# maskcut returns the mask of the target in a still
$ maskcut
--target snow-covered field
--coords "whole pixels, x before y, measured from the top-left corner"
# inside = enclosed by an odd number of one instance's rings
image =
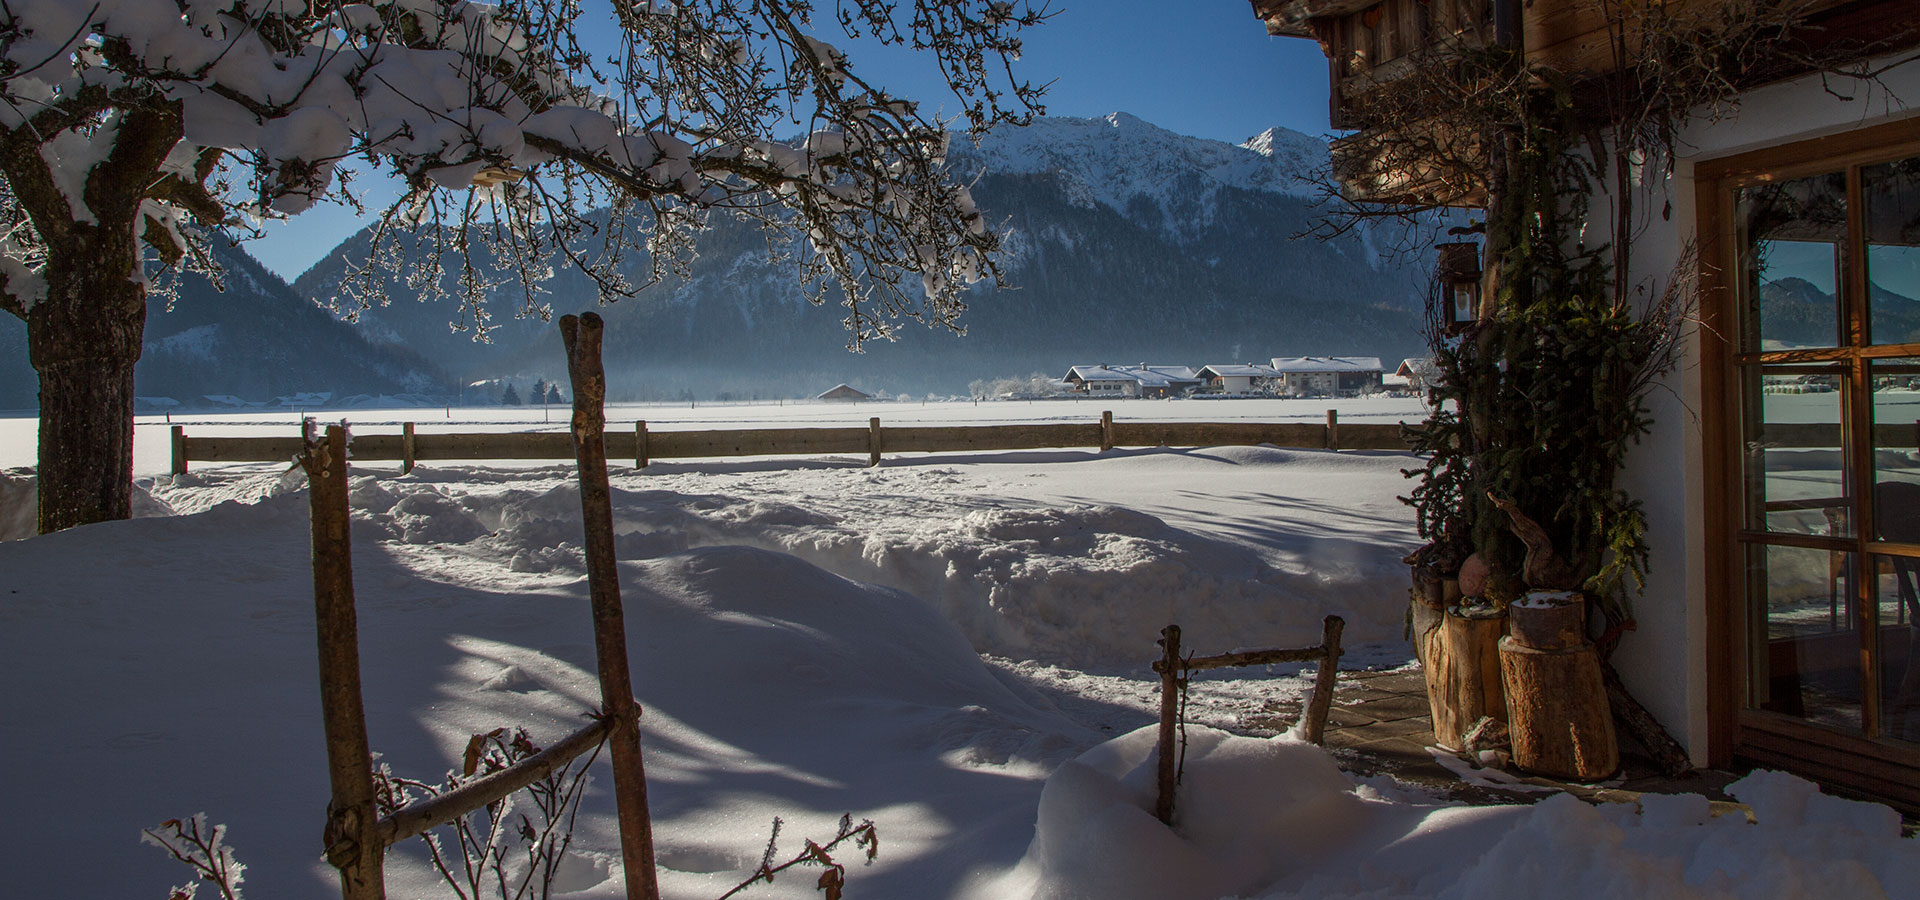
[[[1387,782],[1354,783],[1309,745],[1194,728],[1178,827],[1165,829],[1148,815],[1155,688],[1147,669],[1159,627],[1178,620],[1196,651],[1315,643],[1323,614],[1347,617],[1351,666],[1403,664],[1404,553],[1414,542],[1400,471],[1411,459],[1389,453],[1216,448],[905,456],[873,469],[851,458],[682,462],[613,472],[618,547],[664,889],[675,900],[716,897],[756,866],[773,816],[786,819],[784,851],[828,832],[843,811],[878,824],[880,859],[850,872],[849,898],[988,898],[1433,897],[1915,897],[1920,855],[1887,809],[1825,799],[1784,775],[1747,783],[1760,825],[1708,818],[1703,800],[1595,810],[1569,799],[1529,808],[1454,808]],[[319,728],[304,485],[271,466],[199,467],[180,479],[164,477],[165,422],[142,421],[138,448],[150,516],[0,544],[0,653],[7,833],[0,850],[10,897],[162,897],[187,871],[137,840],[141,828],[200,811],[229,825],[252,898],[322,898],[335,891],[318,843],[327,793]],[[574,728],[596,697],[576,494],[569,465],[360,470],[354,484],[356,574],[369,723],[375,748],[397,773],[431,779],[457,763],[472,733],[518,724],[545,743]],[[801,406],[805,421],[924,421],[1095,418],[1105,403]],[[620,897],[609,778],[586,797],[573,858],[555,888],[568,898]],[[1306,685],[1289,671],[1209,681],[1192,698],[1197,721],[1223,727]],[[1274,418],[1237,402],[1111,404],[1123,420]],[[610,413],[673,427],[718,427],[773,420],[735,407]],[[392,897],[443,896],[416,847],[388,870]],[[30,463],[32,431],[16,422],[0,422],[0,465]],[[261,423],[196,417],[188,429],[291,430],[287,415]],[[1343,423],[1417,417],[1382,403],[1340,410]],[[534,423],[453,409],[457,427],[547,427]],[[748,896],[816,897],[804,872]],[[362,426],[426,415],[349,413]],[[1304,403],[1290,417],[1320,419],[1325,404]]]

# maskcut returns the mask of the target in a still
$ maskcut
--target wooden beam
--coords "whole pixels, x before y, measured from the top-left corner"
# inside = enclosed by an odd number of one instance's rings
[[[326,858],[339,872],[343,900],[384,900],[383,863],[385,843],[380,840],[373,788],[370,751],[361,686],[351,560],[346,431],[341,425],[328,426],[324,438],[304,440],[299,462],[308,475],[311,516],[311,545],[322,714],[331,794],[323,840]]]
[[[1179,447],[1264,444],[1298,448],[1327,448],[1328,426],[1316,423],[1198,422],[1150,423],[1113,422],[1105,415],[1100,422],[972,426],[897,426],[880,428],[880,442],[888,452],[952,452],[1130,446]],[[602,435],[605,455],[631,456],[643,467],[654,459],[827,454],[871,454],[875,443],[872,421],[866,427],[746,429],[656,432],[637,421],[634,432]],[[572,438],[564,432],[416,434],[412,435],[412,460],[565,459],[573,457]],[[190,460],[206,462],[280,462],[300,454],[300,438],[258,437],[182,437],[178,468]],[[1408,450],[1399,425],[1381,424],[1338,425],[1337,444],[1341,449]],[[364,460],[407,460],[407,434],[358,434],[349,443],[355,459]],[[1817,441],[1815,426],[1788,426],[1805,429],[1794,440]],[[1886,426],[1888,435],[1906,438],[1909,426]]]
[[[612,719],[601,718],[511,767],[470,782],[454,790],[422,802],[408,805],[380,819],[378,825],[380,840],[385,847],[422,834],[430,829],[450,822],[527,786],[566,766],[582,754],[599,746],[611,728]]]

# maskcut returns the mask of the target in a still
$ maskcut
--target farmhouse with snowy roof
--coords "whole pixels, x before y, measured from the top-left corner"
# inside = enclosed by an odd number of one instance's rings
[[[1376,393],[1382,389],[1382,365],[1379,357],[1276,357],[1271,360],[1271,367],[1276,377],[1276,391],[1284,396],[1307,397],[1330,397],[1355,396]]]
[[[1404,358],[1394,374],[1408,390],[1424,393],[1433,382],[1438,370],[1437,364],[1431,357]]]
[[[1228,394],[1269,393],[1275,391],[1281,375],[1269,365],[1251,364],[1218,364],[1204,366],[1197,375],[1203,379],[1208,389]]]
[[[1092,396],[1157,398],[1179,396],[1202,385],[1203,381],[1190,367],[1158,365],[1151,366],[1144,363],[1136,366],[1074,366],[1063,380],[1077,392]]]
[[[1909,375],[1920,370],[1920,329],[1910,297],[1920,296],[1920,118],[1910,99],[1920,96],[1920,20],[1911,1],[1828,0],[1628,4],[1582,0],[1250,0],[1271,34],[1316,39],[1331,65],[1333,155],[1342,198],[1377,209],[1473,208],[1486,228],[1476,270],[1446,284],[1481,302],[1459,323],[1468,329],[1523,327],[1502,317],[1512,303],[1565,304],[1580,297],[1540,292],[1555,253],[1599,252],[1607,298],[1639,323],[1676,295],[1682,312],[1667,318],[1680,357],[1642,401],[1652,429],[1629,448],[1614,485],[1637,499],[1650,566],[1631,606],[1631,632],[1609,649],[1608,665],[1697,764],[1760,763],[1920,809],[1920,476]],[[1833,378],[1840,390],[1824,394],[1768,391],[1809,374]],[[1547,223],[1533,197],[1557,197],[1566,222]],[[1545,422],[1555,414],[1503,407],[1497,413]]]

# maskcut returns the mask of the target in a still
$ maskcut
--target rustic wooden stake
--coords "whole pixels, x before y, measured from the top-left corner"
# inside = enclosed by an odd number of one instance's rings
[[[571,432],[575,449],[581,493],[587,567],[604,715],[611,721],[609,737],[628,900],[658,900],[659,894],[638,723],[641,711],[632,694],[616,560],[604,440],[605,375],[601,357],[603,322],[591,311],[579,317],[566,316],[559,322],[567,354],[573,401]]]
[[[1326,413],[1326,450],[1336,451],[1340,448],[1339,439],[1339,431],[1337,410],[1329,409]]]
[[[415,425],[411,422],[407,422],[403,424],[402,439],[402,467],[401,474],[408,474],[415,468],[416,462]]]
[[[176,475],[187,473],[188,455],[186,445],[186,437],[183,425],[173,425],[171,429],[171,473]]]
[[[1345,620],[1338,616],[1328,615],[1323,622],[1323,648],[1325,652],[1317,673],[1314,692],[1305,713],[1304,738],[1309,742],[1318,745],[1323,743],[1324,731],[1337,681],[1338,661],[1342,653],[1340,642]]]
[[[1343,618],[1329,615],[1323,621],[1323,643],[1312,647],[1288,649],[1243,650],[1208,656],[1179,658],[1173,654],[1153,663],[1152,669],[1163,677],[1163,690],[1170,671],[1189,672],[1231,667],[1260,666],[1289,663],[1319,662],[1312,701],[1302,710],[1303,732],[1309,742],[1321,744],[1337,681],[1338,661],[1342,653],[1340,641],[1344,626]],[[1168,717],[1177,717],[1177,711],[1169,712],[1163,695],[1162,740],[1168,740]],[[1174,643],[1178,643],[1178,626],[1168,626],[1174,630]]]
[[[1103,411],[1101,417],[1101,452],[1105,453],[1113,449],[1113,415],[1111,411]]]
[[[645,420],[638,420],[635,425],[636,451],[636,468],[646,468],[649,463],[648,432]]]
[[[882,450],[880,421],[879,417],[871,417],[869,423],[870,467],[877,467],[880,463]]]
[[[1178,698],[1180,671],[1180,627],[1171,623],[1162,633],[1163,658],[1159,667],[1161,676],[1160,715],[1157,748],[1157,789],[1155,816],[1170,827],[1173,814],[1176,774],[1174,748],[1176,721],[1178,717]]]
[[[324,441],[307,438],[300,462],[308,475],[312,524],[311,539],[322,708],[331,793],[323,839],[327,860],[339,870],[343,900],[384,900],[383,869],[384,845],[379,839],[368,740],[361,687],[349,537],[346,432],[342,426],[328,426]]]

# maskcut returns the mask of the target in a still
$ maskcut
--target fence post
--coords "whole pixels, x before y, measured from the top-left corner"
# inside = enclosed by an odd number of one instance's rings
[[[413,422],[403,423],[402,444],[403,467],[400,474],[409,474],[415,467],[416,459],[415,426]]]
[[[188,457],[186,443],[186,437],[183,425],[173,425],[171,429],[171,474],[177,475],[186,473],[188,469]]]
[[[1330,615],[1324,618],[1322,648],[1326,653],[1319,666],[1313,694],[1304,715],[1305,725],[1303,737],[1309,742],[1318,745],[1323,743],[1324,730],[1336,686],[1339,659],[1343,652],[1340,645],[1345,620],[1338,616]]]
[[[870,467],[877,467],[880,463],[882,451],[880,421],[880,417],[871,417],[869,423]]]
[[[1170,826],[1173,813],[1176,771],[1174,753],[1175,726],[1178,715],[1178,683],[1180,675],[1180,627],[1171,623],[1162,633],[1163,658],[1159,666],[1161,677],[1160,715],[1157,746],[1157,792],[1155,810],[1156,818]]]
[[[1337,410],[1329,408],[1326,412],[1326,450],[1339,451],[1338,426]]]
[[[638,723],[641,710],[633,698],[614,544],[604,438],[605,375],[601,357],[603,322],[592,312],[561,318],[560,327],[566,348],[573,401],[571,428],[581,491],[586,558],[603,713],[611,722],[609,739],[628,900],[658,900],[659,894]]]
[[[636,468],[644,468],[649,465],[648,432],[645,420],[638,420],[635,425],[636,453]]]
[[[1101,422],[1101,453],[1109,452],[1114,447],[1113,436],[1113,418],[1112,411],[1102,411]]]
[[[378,836],[369,747],[361,687],[350,550],[345,427],[332,424],[321,441],[308,435],[300,462],[310,479],[311,545],[323,719],[331,792],[323,843],[328,861],[339,870],[343,900],[384,900],[383,869],[384,846]]]

